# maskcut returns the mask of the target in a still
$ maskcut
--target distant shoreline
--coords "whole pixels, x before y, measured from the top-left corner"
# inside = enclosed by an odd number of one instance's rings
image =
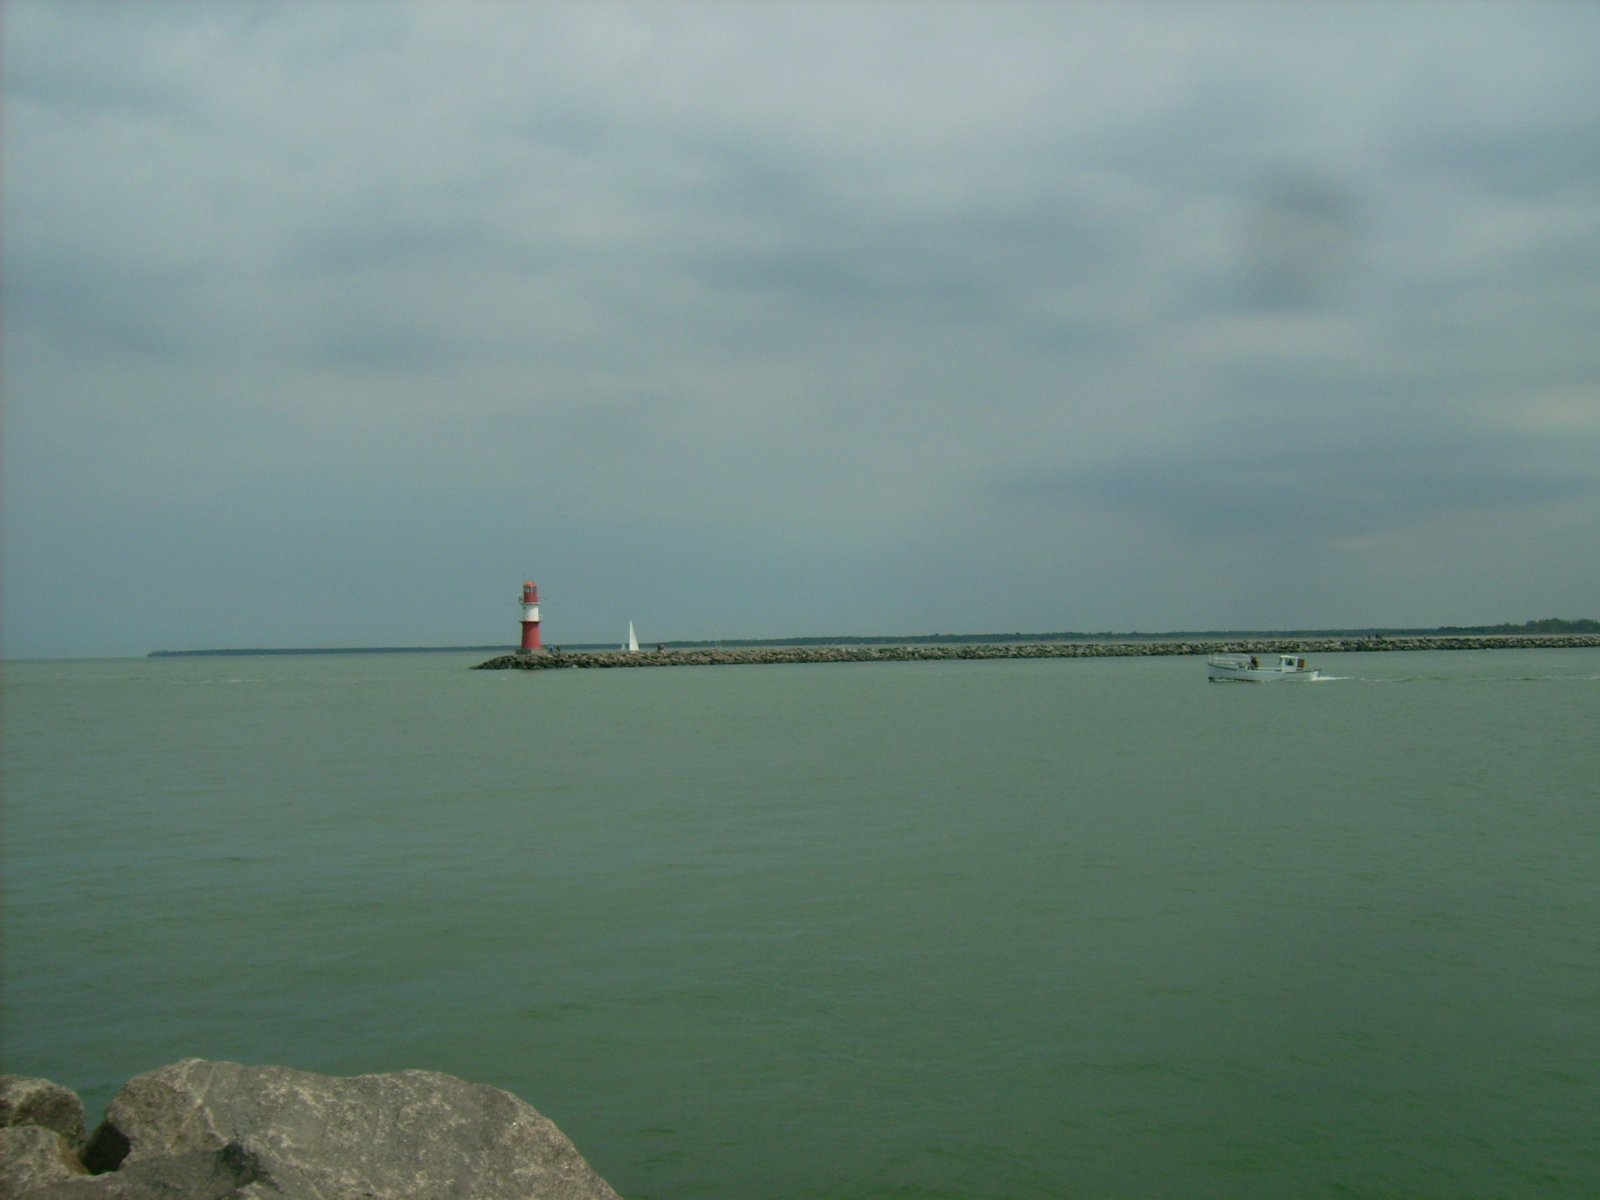
[[[318,655],[431,653],[483,653],[510,652],[515,648],[504,645],[483,645],[478,646],[422,647],[341,647],[319,648],[239,648],[180,650],[158,650],[147,653],[147,658],[190,657],[291,656]]]

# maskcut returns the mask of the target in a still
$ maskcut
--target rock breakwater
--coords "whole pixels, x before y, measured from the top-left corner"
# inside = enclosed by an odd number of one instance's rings
[[[511,1093],[426,1070],[339,1078],[286,1068],[188,1059],[133,1078],[114,1099],[97,1131],[84,1142],[83,1106],[74,1092],[46,1080],[0,1076],[0,1200],[235,1200],[271,1196],[286,1200],[375,1197],[395,1200],[619,1200],[554,1123]]]
[[[569,668],[627,668],[673,666],[758,665],[802,663],[889,662],[1023,658],[1066,658],[1193,655],[1224,653],[1276,654],[1281,653],[1316,654],[1351,652],[1523,648],[1575,648],[1600,646],[1600,635],[1523,635],[1266,638],[1219,640],[1176,640],[1069,641],[984,644],[906,644],[871,646],[828,646],[665,649],[639,652],[613,651],[566,652],[551,650],[530,654],[505,654],[483,662],[473,669],[543,670]]]

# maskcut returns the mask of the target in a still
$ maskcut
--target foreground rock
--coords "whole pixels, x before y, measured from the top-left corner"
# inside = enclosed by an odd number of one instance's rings
[[[26,1106],[11,1107],[0,1177],[0,1200],[156,1200],[366,1200],[618,1200],[615,1193],[552,1122],[509,1092],[425,1070],[338,1078],[278,1067],[258,1067],[190,1059],[135,1077],[111,1103],[105,1120],[77,1155],[82,1127],[80,1105],[77,1137],[30,1120]]]
[[[87,1172],[79,1157],[84,1137],[84,1108],[76,1093],[51,1081],[17,1076],[0,1076],[0,1197],[23,1196],[44,1185],[83,1176]]]

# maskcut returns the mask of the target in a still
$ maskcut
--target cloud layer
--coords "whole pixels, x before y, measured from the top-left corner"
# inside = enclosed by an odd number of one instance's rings
[[[1578,5],[581,4],[201,5],[14,0],[4,11],[5,631],[7,654],[136,653],[158,646],[509,642],[519,580],[540,579],[552,641],[614,640],[629,618],[650,638],[904,632],[1462,623],[1593,614],[1600,583],[1600,10]],[[121,596],[115,629],[96,616]]]

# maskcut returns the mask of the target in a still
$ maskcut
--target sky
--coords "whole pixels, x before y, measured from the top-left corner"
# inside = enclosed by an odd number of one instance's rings
[[[728,2],[439,3],[9,0],[2,13],[0,653],[8,657],[138,655],[160,648],[514,644],[523,579],[540,583],[546,644],[690,639],[945,633],[1398,627],[1600,616],[1600,5],[1578,4]]]

